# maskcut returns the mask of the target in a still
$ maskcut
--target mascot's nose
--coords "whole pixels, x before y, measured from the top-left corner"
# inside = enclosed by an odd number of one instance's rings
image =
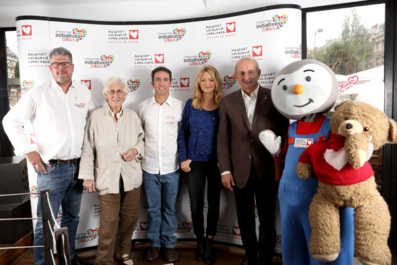
[[[346,125],[346,129],[352,129],[353,127],[354,126],[350,123],[349,123],[347,124]]]
[[[293,89],[293,93],[298,95],[303,93],[304,91],[304,86],[300,84],[298,84],[294,86]]]

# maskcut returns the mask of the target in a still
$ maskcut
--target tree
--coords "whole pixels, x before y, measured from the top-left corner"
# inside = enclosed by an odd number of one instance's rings
[[[365,28],[361,23],[361,19],[356,10],[353,7],[350,11],[350,14],[346,15],[343,22],[341,36],[328,42],[326,46],[322,48],[317,48],[316,55],[316,59],[326,64],[337,74],[341,74],[346,75],[365,70],[370,68],[370,62],[373,56],[373,45],[370,39],[371,35],[370,30]]]
[[[19,61],[17,61],[14,69],[15,77],[15,78],[19,78],[20,76],[19,65]]]

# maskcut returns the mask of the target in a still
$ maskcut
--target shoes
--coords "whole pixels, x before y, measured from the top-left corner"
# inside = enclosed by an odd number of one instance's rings
[[[251,261],[247,259],[245,259],[239,264],[242,265],[257,265],[257,262],[255,261]]]
[[[208,264],[213,264],[214,262],[213,244],[213,239],[207,238],[206,237],[205,246],[204,261]]]
[[[205,260],[204,259],[205,249],[205,239],[203,238],[198,238],[197,241],[196,258],[196,260],[201,261]]]
[[[157,259],[158,255],[159,255],[160,247],[151,247],[147,253],[145,259],[148,261],[152,261],[156,259]]]
[[[121,260],[124,265],[134,265],[134,262],[133,261],[128,254],[124,254],[122,257],[122,260]]]
[[[93,265],[93,264],[89,262],[82,259],[75,254],[71,261],[71,264],[74,265]]]
[[[165,248],[165,256],[164,258],[166,261],[171,263],[177,261],[177,254],[175,250],[175,248]]]

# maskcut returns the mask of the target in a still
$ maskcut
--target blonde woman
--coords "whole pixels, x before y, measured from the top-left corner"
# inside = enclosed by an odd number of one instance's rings
[[[219,105],[222,97],[221,80],[218,72],[214,66],[206,65],[199,70],[196,76],[193,91],[193,98],[188,100],[185,105],[182,118],[182,124],[178,138],[179,155],[181,163],[181,168],[187,175],[189,193],[191,204],[191,212],[194,230],[197,240],[196,260],[200,260],[204,261],[208,264],[212,264],[214,261],[213,249],[212,244],[216,231],[219,214],[220,192],[222,187],[221,178],[217,164],[216,144],[219,120]],[[208,206],[206,238],[204,236],[204,219],[203,215],[205,182],[208,181],[207,200]]]

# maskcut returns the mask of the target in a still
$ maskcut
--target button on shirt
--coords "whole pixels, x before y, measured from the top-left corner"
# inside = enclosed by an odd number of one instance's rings
[[[252,129],[253,118],[256,104],[259,85],[258,86],[255,90],[256,91],[251,92],[250,96],[248,96],[241,88],[241,91],[248,118],[250,126],[250,129]]]
[[[139,114],[145,133],[145,156],[142,163],[142,169],[151,174],[160,174],[162,175],[172,173],[179,169],[179,164],[177,138],[182,118],[182,114],[184,105],[182,101],[176,99],[169,96],[165,102],[161,105],[156,102],[154,97],[147,99],[139,104]]]
[[[93,99],[91,92],[86,86],[73,82],[66,95],[52,78],[52,81],[41,85],[31,90],[27,93],[21,99],[8,113],[3,120],[3,127],[15,149],[16,155],[22,155],[36,150],[47,164],[52,159],[68,160],[80,157],[84,134],[84,130],[89,113],[97,107]],[[30,140],[25,131],[24,128],[26,122],[30,122],[34,131],[36,144]]]

